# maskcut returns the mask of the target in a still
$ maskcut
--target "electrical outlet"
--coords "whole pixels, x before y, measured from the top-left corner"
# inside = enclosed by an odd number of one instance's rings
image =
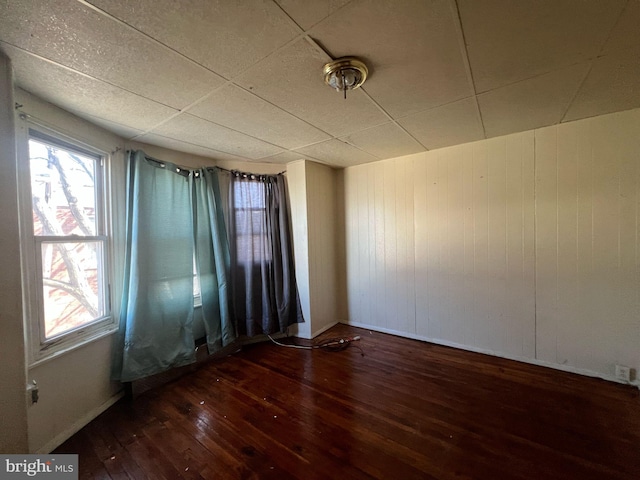
[[[631,378],[631,371],[630,367],[625,366],[621,365],[616,365],[615,368],[615,375],[616,379],[622,381],[626,382],[630,382]]]
[[[30,396],[30,404],[34,404],[38,402],[39,396],[39,390],[37,384],[38,383],[34,380],[27,384],[27,392]]]

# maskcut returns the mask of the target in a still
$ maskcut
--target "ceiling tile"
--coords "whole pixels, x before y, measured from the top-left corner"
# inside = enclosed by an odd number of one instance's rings
[[[250,159],[255,159],[280,153],[283,149],[241,133],[185,113],[182,113],[156,128],[151,132],[166,137],[184,141],[193,144]]]
[[[150,133],[148,133],[139,137],[135,138],[136,142],[146,143],[177,151],[179,151],[218,160],[249,161],[248,159],[238,156],[186,142]]]
[[[306,30],[333,13],[352,0],[315,0],[311,1],[305,0],[275,0],[299,26]]]
[[[434,149],[484,139],[484,133],[475,99],[472,97],[399,119],[398,123],[405,128],[428,149]]]
[[[341,140],[353,145],[381,159],[397,157],[419,152],[424,151],[425,148],[397,125],[393,123],[389,123],[378,126],[342,137]]]
[[[124,2],[120,0],[90,0],[91,3],[186,56],[227,78],[232,77],[266,56],[292,39],[299,34],[298,29],[282,10],[270,0],[221,1],[199,0],[178,1],[170,0],[142,0],[134,2]]]
[[[319,142],[331,137],[316,128],[250,93],[234,85],[228,85],[215,92],[204,100],[188,110],[191,114],[289,149]]]
[[[563,121],[568,121],[640,107],[640,45],[635,47],[601,57],[594,61],[593,67],[568,111]]]
[[[143,133],[143,131],[138,129],[126,126],[119,123],[111,121],[98,117],[80,113],[82,112],[75,112],[77,116],[79,113],[84,116],[84,118],[90,122],[118,135],[125,139],[130,139],[135,137]]]
[[[289,151],[284,151],[284,152],[271,156],[258,159],[258,161],[268,163],[272,163],[285,164],[294,161],[304,159],[308,159],[309,157],[297,152]]]
[[[364,60],[372,70],[363,88],[392,116],[396,118],[473,95],[473,90],[467,75],[450,0],[439,0],[427,2],[419,0],[409,0],[401,2],[390,2],[386,0],[361,0],[353,2],[333,16],[313,28],[309,34],[335,57],[355,56]]]
[[[328,141],[305,147],[296,150],[296,151],[309,156],[333,166],[340,167],[346,167],[374,161],[379,159],[351,145],[336,139],[333,139]]]
[[[640,1],[633,0],[628,2],[616,25],[611,33],[602,53],[607,54],[636,46],[640,46],[640,28],[637,27],[640,25]]]
[[[589,68],[589,63],[568,67],[479,95],[478,100],[487,138],[523,131],[559,123],[567,108]]]
[[[222,83],[221,78],[142,35],[73,0],[57,0],[44,2],[37,0],[25,0],[18,2],[1,2],[0,7],[0,40],[158,102],[179,109],[191,103]]]
[[[578,0],[547,0],[525,1],[488,0],[480,2],[476,0],[457,0],[470,63],[477,92],[484,92],[562,67],[578,63],[595,57],[599,52],[627,0],[588,1]]]
[[[230,162],[251,161],[288,162],[302,157],[341,166],[411,153],[418,147],[414,140],[430,149],[605,113],[640,107],[640,0],[538,0],[531,2],[508,0],[401,0],[248,0],[244,1],[170,0],[21,0],[0,2],[0,46],[14,62],[17,85],[52,103],[126,138],[144,136],[146,140]],[[370,76],[363,88],[349,93],[346,100],[323,84],[321,70],[331,56],[358,55],[370,65]],[[469,73],[473,73],[480,95],[475,96]],[[310,35],[302,36],[299,24]]]
[[[322,78],[322,67],[329,59],[303,38],[245,72],[236,81],[239,85],[296,116],[305,120],[320,129],[334,136],[339,136],[384,123],[389,119],[359,90],[348,92],[346,101],[339,93],[325,85]]]
[[[38,58],[23,51],[0,42],[0,48],[11,58],[15,74],[16,83],[29,92],[45,100],[84,118],[96,117],[139,130],[146,130],[176,113],[177,111],[103,82],[93,79]]]

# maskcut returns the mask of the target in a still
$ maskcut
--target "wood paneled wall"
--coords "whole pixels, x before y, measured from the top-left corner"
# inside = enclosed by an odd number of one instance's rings
[[[640,265],[638,257],[640,186],[640,110],[566,124],[557,128],[547,128],[536,131],[536,195],[537,223],[536,227],[537,341],[538,358],[554,363],[572,365],[582,369],[612,373],[615,362],[640,369]]]
[[[532,361],[611,378],[617,363],[640,369],[640,271],[638,257],[638,208],[640,181],[640,110],[635,110],[349,168],[344,171],[348,310],[351,323],[442,343]]]

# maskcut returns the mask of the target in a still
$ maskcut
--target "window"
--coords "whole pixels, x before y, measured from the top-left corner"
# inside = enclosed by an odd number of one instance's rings
[[[28,147],[31,207],[30,224],[26,229],[33,240],[25,248],[28,258],[25,262],[32,274],[27,283],[30,301],[27,309],[34,352],[34,361],[88,339],[114,326],[110,311],[108,261],[109,241],[107,233],[104,167],[105,155],[38,130],[29,129]]]
[[[235,236],[237,261],[240,264],[249,264],[262,261],[271,261],[271,251],[267,244],[266,205],[266,182],[252,180],[239,180],[233,190]]]

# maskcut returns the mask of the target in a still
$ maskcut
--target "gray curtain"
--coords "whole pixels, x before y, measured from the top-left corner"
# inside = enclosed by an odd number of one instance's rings
[[[217,169],[220,191],[227,199],[222,206],[228,229],[230,260],[231,302],[238,333],[251,336],[285,331],[288,326],[295,323],[304,322],[295,277],[287,191],[284,175],[254,175]]]

